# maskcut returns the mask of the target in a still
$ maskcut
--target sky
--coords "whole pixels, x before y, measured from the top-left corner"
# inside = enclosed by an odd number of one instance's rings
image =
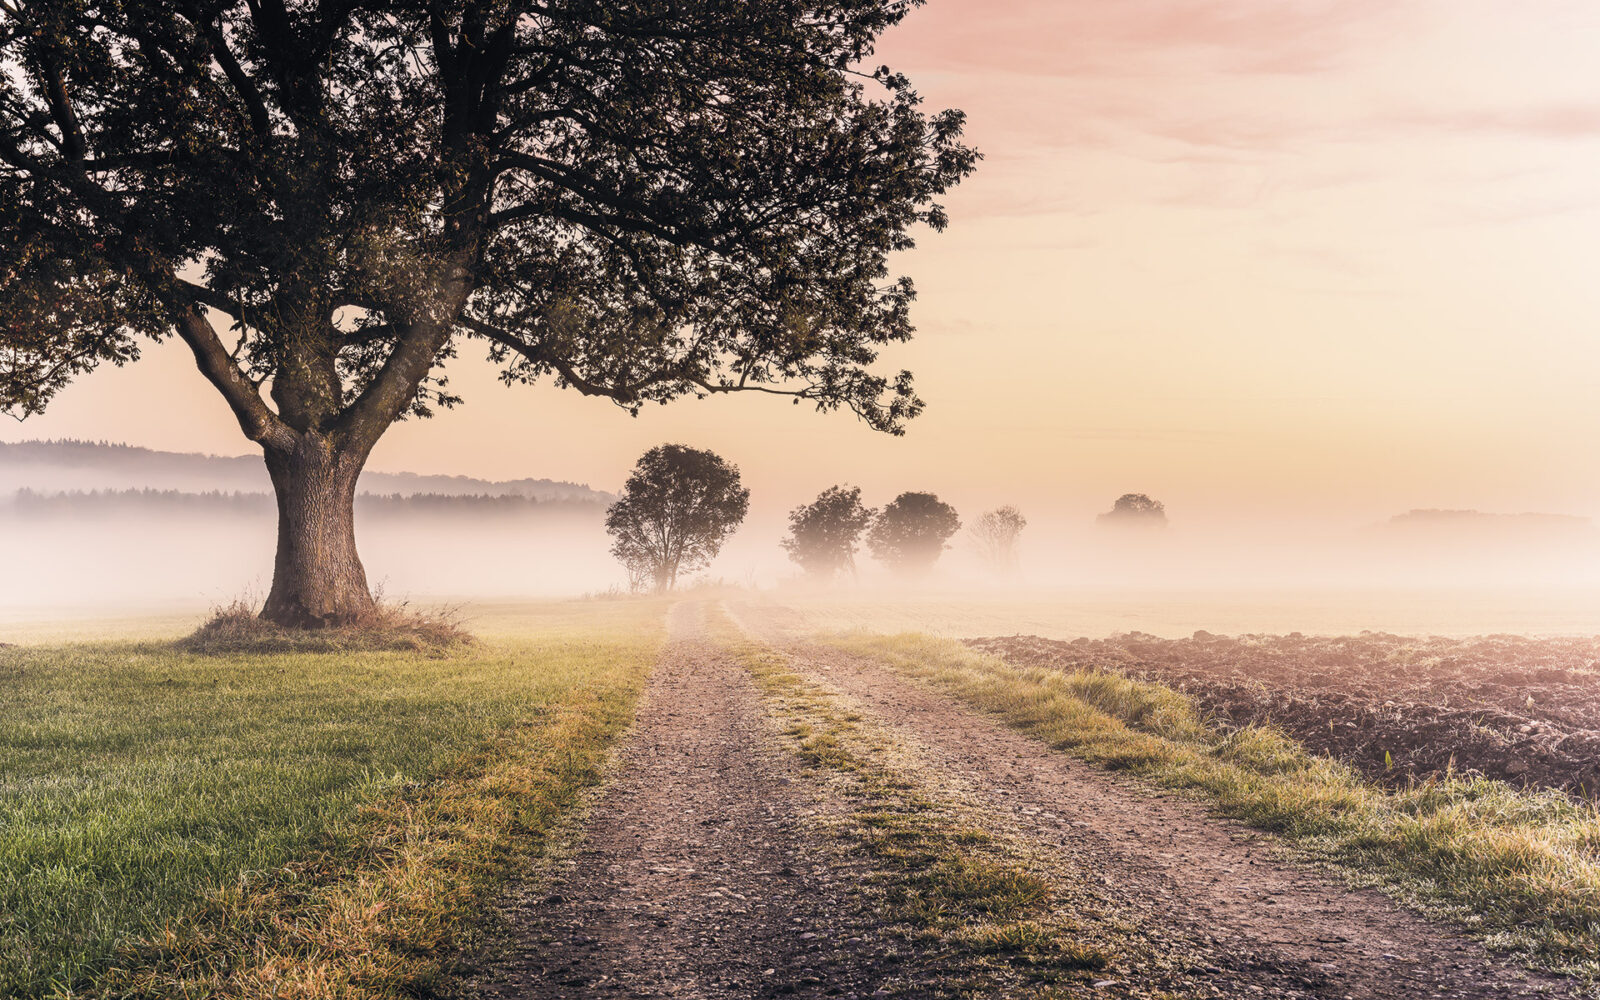
[[[902,439],[874,433],[853,418],[759,396],[683,401],[631,418],[613,405],[549,386],[506,388],[469,352],[447,370],[467,403],[432,420],[397,425],[373,453],[372,468],[504,478],[543,476],[616,489],[641,451],[666,440],[713,448],[741,466],[767,518],[839,480],[859,484],[877,504],[906,489],[935,490],[968,511],[1014,502],[1033,515],[1085,521],[1125,491],[1162,498],[1177,526],[1240,518],[1367,523],[1416,506],[1600,515],[1600,411],[1592,402],[1600,358],[1600,59],[1600,5],[1583,0],[932,0],[884,39],[878,59],[909,74],[931,107],[962,107],[985,162],[947,201],[953,224],[896,261],[918,283],[917,340],[886,352],[885,368],[911,367],[929,408]],[[231,455],[250,451],[222,403],[175,345],[152,349],[139,365],[93,374],[62,394],[44,417],[0,425],[0,440],[71,436]]]

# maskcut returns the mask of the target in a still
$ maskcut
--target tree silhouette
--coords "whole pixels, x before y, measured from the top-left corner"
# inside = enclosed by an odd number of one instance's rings
[[[911,283],[889,274],[888,255],[911,247],[916,225],[945,226],[937,198],[973,168],[959,112],[926,113],[906,78],[887,69],[858,72],[880,36],[917,4],[903,0],[616,0],[123,0],[0,0],[0,408],[20,418],[42,411],[64,384],[101,365],[135,362],[144,343],[177,336],[265,458],[277,496],[279,526],[274,578],[262,615],[283,625],[316,626],[363,618],[373,603],[355,544],[351,496],[370,451],[394,421],[456,404],[441,367],[467,345],[482,349],[507,383],[553,382],[628,408],[689,396],[757,390],[853,411],[875,428],[895,433],[922,408],[908,376],[873,372],[879,346],[910,338]]]
[[[612,552],[628,571],[631,585],[638,589],[643,580],[651,580],[657,593],[673,588],[680,573],[704,567],[715,557],[726,537],[740,525],[748,509],[749,490],[741,485],[739,470],[714,453],[669,443],[649,450],[640,458],[616,502],[607,510],[606,529],[614,538]]]
[[[956,510],[931,493],[905,492],[897,497],[876,515],[868,535],[868,543],[874,556],[901,573],[912,574],[929,570],[944,549],[948,540],[960,529],[961,523]]]
[[[824,491],[812,503],[796,507],[789,515],[790,533],[782,543],[790,558],[809,574],[827,580],[844,571],[855,572],[855,554],[860,537],[871,522],[875,512],[861,503],[861,490],[856,487],[834,486]]]
[[[1097,520],[1100,524],[1111,526],[1164,527],[1167,523],[1164,505],[1144,494],[1129,493],[1118,498],[1110,511],[1098,515]]]
[[[1017,568],[1017,541],[1028,522],[1015,506],[1007,505],[984,513],[970,529],[983,557],[998,572],[1007,574]]]

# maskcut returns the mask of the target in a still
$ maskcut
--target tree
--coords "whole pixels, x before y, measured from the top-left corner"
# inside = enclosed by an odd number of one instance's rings
[[[867,540],[874,556],[902,573],[924,572],[932,567],[946,546],[947,541],[960,529],[961,523],[956,510],[930,493],[906,492],[898,496],[875,517]]]
[[[1027,524],[1026,519],[1015,506],[1008,505],[983,513],[970,530],[983,556],[997,572],[1006,573],[1014,571],[1017,566],[1017,540]]]
[[[936,199],[974,167],[959,111],[926,113],[905,76],[857,68],[918,0],[381,0],[0,0],[0,408],[20,418],[37,413],[76,375],[137,360],[142,344],[177,336],[265,458],[277,497],[279,528],[273,582],[262,616],[284,625],[321,626],[363,617],[373,603],[354,541],[352,499],[359,470],[392,422],[457,404],[440,366],[475,343],[511,384],[543,381],[612,400],[629,411],[687,395],[758,391],[848,410],[891,434],[922,409],[908,373],[874,374],[878,348],[910,338],[911,283],[889,275],[887,255],[911,247],[918,223],[942,230],[947,218]]]
[[[606,527],[615,540],[611,551],[628,569],[631,581],[649,577],[658,593],[672,589],[680,573],[704,567],[715,557],[726,537],[737,528],[747,514],[749,491],[741,485],[739,470],[712,452],[669,443],[649,450],[640,458],[616,502],[607,510]]]
[[[809,574],[827,580],[844,571],[855,573],[855,552],[860,537],[872,520],[874,511],[861,503],[859,487],[834,486],[824,490],[812,503],[796,507],[789,515],[790,533],[782,543],[790,558]]]
[[[1164,505],[1144,494],[1130,494],[1119,497],[1110,511],[1098,515],[1097,522],[1109,526],[1164,527],[1167,523]]]

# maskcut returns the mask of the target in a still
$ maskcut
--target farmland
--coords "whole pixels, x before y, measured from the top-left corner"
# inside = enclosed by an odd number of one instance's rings
[[[1067,641],[1027,637],[983,638],[971,644],[1015,663],[1068,670],[1099,669],[1175,687],[1228,727],[1271,723],[1308,747],[1354,766],[1370,779],[1390,786],[1457,773],[1500,779],[1519,787],[1552,788],[1591,798],[1600,792],[1600,639],[1496,636],[1469,639],[1415,638],[1376,633],[1336,637],[1246,635],[1232,638],[1199,631],[1190,639],[1168,640],[1140,633]]]

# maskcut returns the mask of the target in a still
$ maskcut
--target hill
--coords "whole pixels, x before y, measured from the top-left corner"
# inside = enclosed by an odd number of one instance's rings
[[[46,440],[0,444],[0,494],[26,488],[46,492],[101,490],[153,490],[195,493],[221,492],[268,493],[271,488],[263,462],[258,456],[221,456],[163,451],[102,441]],[[408,496],[422,494],[520,497],[541,501],[612,502],[614,495],[579,484],[540,478],[492,481],[463,476],[368,471],[362,474],[358,488],[362,493]]]

